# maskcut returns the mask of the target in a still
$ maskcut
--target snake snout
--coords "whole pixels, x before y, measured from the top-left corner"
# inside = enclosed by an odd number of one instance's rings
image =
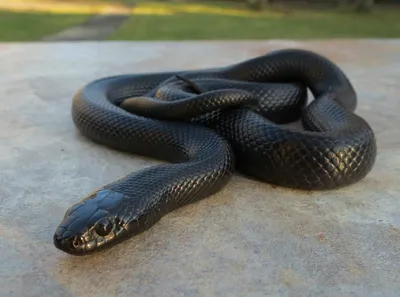
[[[57,248],[61,250],[70,254],[79,254],[83,252],[84,250],[84,241],[82,237],[78,235],[71,236],[67,230],[67,232],[62,228],[58,228],[53,238],[53,242],[56,248]]]

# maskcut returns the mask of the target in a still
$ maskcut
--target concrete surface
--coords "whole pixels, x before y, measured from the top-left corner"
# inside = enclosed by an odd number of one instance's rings
[[[87,21],[82,24],[66,29],[53,35],[48,36],[43,39],[43,41],[77,41],[88,40],[92,41],[105,40],[129,18],[130,14],[106,14],[102,15],[97,15],[92,17]]]
[[[352,41],[338,40],[334,41],[306,42],[284,41],[256,42],[112,43],[0,44],[0,91],[2,102],[0,109],[0,203],[0,296],[220,296],[360,296],[387,297],[400,295],[400,147],[399,116],[400,40],[367,40]],[[84,84],[99,77],[123,73],[218,66],[231,63],[265,53],[271,49],[297,47],[313,49],[333,59],[347,72],[358,91],[360,100],[357,112],[367,120],[376,132],[379,154],[373,171],[361,182],[340,190],[314,193],[283,189],[253,181],[236,175],[224,191],[210,198],[171,213],[149,231],[114,248],[85,258],[69,256],[55,249],[52,243],[53,232],[67,208],[89,192],[132,171],[158,162],[120,153],[94,144],[79,135],[71,122],[70,113],[71,96]]]

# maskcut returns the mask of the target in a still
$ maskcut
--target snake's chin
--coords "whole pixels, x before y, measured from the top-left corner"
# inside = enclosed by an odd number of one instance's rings
[[[122,241],[122,240],[128,236],[128,231],[122,228],[115,230],[106,236],[100,236],[90,231],[82,235],[70,236],[70,232],[65,230],[63,227],[58,227],[54,235],[53,240],[54,246],[58,249],[71,255],[82,256],[94,253],[102,250],[110,246],[115,245]]]
[[[53,242],[56,248],[71,255],[87,255],[93,253],[102,249],[105,247],[113,244],[113,241],[108,241],[103,238],[98,238],[91,240],[88,242],[84,242],[84,239],[78,236],[72,237],[73,238],[65,237],[58,237],[55,235],[53,239]]]

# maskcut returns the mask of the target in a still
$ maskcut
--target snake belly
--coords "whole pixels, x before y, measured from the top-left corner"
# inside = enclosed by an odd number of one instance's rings
[[[360,181],[369,173],[375,162],[377,149],[374,133],[366,121],[354,113],[357,103],[356,92],[344,72],[330,60],[316,53],[300,49],[282,49],[225,67],[196,70],[122,75],[98,79],[81,88],[72,99],[72,118],[77,128],[83,135],[97,143],[123,151],[167,161],[168,163],[141,169],[108,184],[88,195],[67,210],[54,235],[53,242],[58,249],[73,255],[85,255],[111,246],[150,228],[169,212],[217,193],[227,185],[235,169],[250,177],[279,186],[309,190],[325,190],[338,188]],[[304,129],[292,128],[281,124],[300,119]],[[307,88],[315,99],[307,106]]]

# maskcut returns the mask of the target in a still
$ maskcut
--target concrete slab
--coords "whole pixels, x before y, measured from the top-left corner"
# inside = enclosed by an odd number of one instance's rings
[[[0,109],[0,249],[0,296],[253,296],[399,296],[400,286],[400,148],[399,115],[400,40],[337,40],[308,42],[287,41],[223,42],[104,42],[13,44],[0,44],[0,91],[2,102]],[[92,143],[79,135],[71,122],[70,113],[71,98],[78,88],[95,78],[123,73],[206,67],[229,64],[273,50],[287,47],[301,47],[315,50],[333,59],[347,72],[358,91],[360,100],[357,112],[367,120],[375,130],[379,148],[376,166],[363,181],[344,189],[326,192],[308,193],[279,188],[235,176],[225,190],[210,198],[171,213],[149,231],[114,248],[88,257],[73,257],[56,250],[52,243],[53,232],[67,208],[89,192],[134,170],[159,162],[120,153]]]

